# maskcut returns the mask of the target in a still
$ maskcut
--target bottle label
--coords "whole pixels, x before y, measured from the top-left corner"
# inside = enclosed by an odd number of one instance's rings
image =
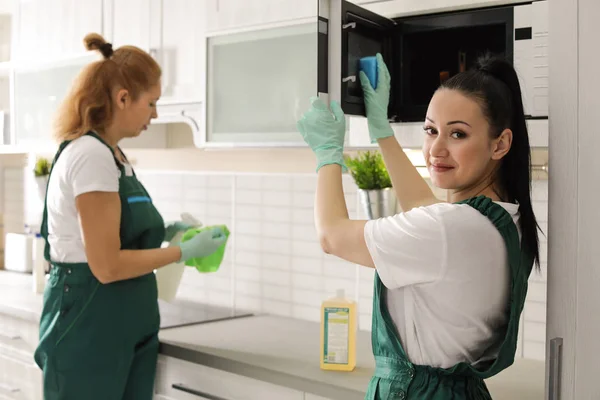
[[[329,364],[348,364],[349,336],[349,318],[350,312],[349,308],[336,308],[328,307],[324,309],[324,346],[323,351],[324,363]]]

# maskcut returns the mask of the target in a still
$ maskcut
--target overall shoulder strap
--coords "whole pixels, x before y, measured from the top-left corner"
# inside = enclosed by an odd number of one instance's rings
[[[42,222],[40,229],[40,235],[45,239],[44,258],[49,262],[51,262],[50,257],[50,246],[48,240],[48,224],[47,201],[48,189],[49,185],[47,185],[45,195]],[[57,161],[64,150],[74,140],[69,140],[61,143],[53,159],[48,178],[49,181]],[[99,135],[92,131],[90,131],[85,134],[95,138],[107,146],[113,155],[113,158],[122,175],[124,174],[123,166],[121,164],[116,158],[112,149]]]
[[[60,144],[58,149],[53,159],[50,169],[48,177],[48,183],[46,186],[46,191],[44,201],[44,206],[41,226],[40,229],[40,234],[43,238],[45,242],[44,251],[44,257],[46,261],[51,262],[50,257],[50,246],[48,240],[48,228],[47,205],[47,198],[50,178],[52,174],[57,161],[64,150],[72,141],[64,141]]]
[[[469,366],[472,373],[484,379],[493,376],[511,365],[514,361],[518,337],[519,321],[523,309],[528,287],[528,279],[533,266],[533,256],[523,251],[521,245],[517,228],[511,216],[503,207],[483,195],[460,202],[474,208],[491,221],[504,239],[510,268],[510,291],[508,308],[509,312],[509,320],[504,339],[499,350],[498,357],[484,369],[479,369]]]
[[[120,161],[118,160],[114,152],[114,149],[99,135],[95,132],[94,131],[90,131],[85,134],[88,136],[90,136],[95,138],[105,145],[110,151],[117,167],[121,172],[123,175],[124,171],[123,168],[124,168]]]

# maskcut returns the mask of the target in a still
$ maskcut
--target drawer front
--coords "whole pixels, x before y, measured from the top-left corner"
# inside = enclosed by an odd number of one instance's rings
[[[4,383],[0,383],[0,400],[26,400],[26,399],[21,391],[12,387],[9,385]]]
[[[290,400],[304,400],[304,393],[299,391],[250,378],[211,368],[201,365],[161,355],[158,360],[156,380],[156,393],[178,400],[260,400],[267,399]]]
[[[0,340],[17,340],[24,342],[32,355],[39,342],[39,323],[28,321],[5,314],[0,314]]]
[[[42,373],[33,360],[33,354],[38,342],[38,325],[34,323],[5,314],[0,314],[0,400],[6,399],[17,400],[43,400],[43,394]]]
[[[4,354],[0,354],[0,395],[10,399],[27,400],[43,400],[43,394],[42,373],[33,361],[27,362],[21,359],[12,357]]]

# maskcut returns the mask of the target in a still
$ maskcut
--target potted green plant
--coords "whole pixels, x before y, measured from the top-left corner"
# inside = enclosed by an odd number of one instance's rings
[[[359,198],[365,214],[370,219],[374,219],[388,216],[396,214],[397,206],[397,199],[395,195],[389,175],[381,155],[378,151],[366,151],[357,153],[355,157],[349,156],[344,157],[346,164],[350,173],[358,187]]]
[[[38,191],[38,196],[39,194],[41,200],[44,201],[46,193],[48,182],[51,166],[51,162],[47,159],[43,157],[38,157],[34,166],[33,170]]]

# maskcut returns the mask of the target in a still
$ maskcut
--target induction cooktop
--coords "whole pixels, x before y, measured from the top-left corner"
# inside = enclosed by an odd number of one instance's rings
[[[170,302],[162,300],[158,300],[161,319],[160,328],[164,329],[218,321],[252,316],[253,314],[245,310],[235,309],[232,307],[211,305],[204,303],[181,299],[176,299]]]

